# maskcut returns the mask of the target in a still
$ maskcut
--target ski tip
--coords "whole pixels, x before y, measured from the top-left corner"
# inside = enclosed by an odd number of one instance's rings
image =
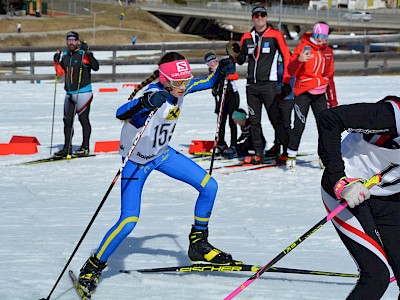
[[[119,270],[120,273],[130,274],[132,272],[129,270]]]

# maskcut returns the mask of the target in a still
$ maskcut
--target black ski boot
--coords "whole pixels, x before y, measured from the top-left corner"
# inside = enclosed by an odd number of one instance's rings
[[[82,146],[72,154],[76,155],[74,156],[88,156],[89,154],[89,147]]]
[[[54,157],[67,157],[68,154],[70,154],[71,156],[72,152],[72,147],[70,147],[69,151],[67,147],[66,149],[64,146],[64,148],[54,154]]]
[[[81,288],[86,294],[87,296],[91,295],[97,286],[100,277],[103,270],[107,265],[107,262],[102,262],[93,254],[85,263],[81,269],[80,272],[78,281]]]
[[[190,243],[188,253],[190,260],[195,261],[203,261],[218,264],[228,264],[234,262],[231,255],[220,250],[211,245],[208,241],[208,230],[203,231],[194,229],[193,225],[189,238]]]

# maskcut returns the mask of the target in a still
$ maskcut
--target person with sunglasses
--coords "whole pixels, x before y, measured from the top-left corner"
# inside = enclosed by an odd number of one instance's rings
[[[65,75],[65,81],[64,88],[66,92],[64,103],[64,146],[60,151],[56,152],[54,156],[59,157],[66,157],[71,154],[81,156],[85,156],[89,154],[89,144],[91,132],[91,125],[89,119],[89,114],[93,95],[91,81],[91,71],[99,71],[99,64],[86,43],[79,40],[79,34],[74,31],[67,32],[66,41],[68,49],[65,51],[57,50],[54,56],[54,66],[57,76]],[[82,127],[82,134],[83,140],[79,149],[72,153],[73,120],[76,114]]]
[[[191,185],[199,192],[194,211],[194,221],[189,236],[189,246],[188,255],[191,261],[202,261],[219,264],[226,264],[235,263],[231,255],[218,249],[208,242],[208,226],[218,187],[216,180],[206,171],[189,158],[168,145],[173,133],[180,114],[185,95],[210,88],[214,85],[220,72],[230,74],[235,72],[235,64],[229,59],[221,60],[217,69],[204,78],[193,78],[188,61],[180,54],[176,52],[168,52],[160,59],[157,70],[147,79],[142,82],[134,91],[127,102],[117,109],[116,117],[124,122],[121,132],[120,143],[120,153],[124,161],[130,151],[132,152],[121,174],[121,211],[119,219],[113,227],[107,232],[97,250],[86,262],[81,269],[79,277],[79,287],[87,297],[91,295],[95,289],[102,271],[107,265],[107,261],[111,255],[136,226],[139,218],[143,186],[151,172],[156,170],[168,176]],[[163,201],[172,201],[176,197],[182,197],[171,191],[170,196],[167,191]],[[149,85],[140,97],[134,98],[139,91]],[[134,142],[141,133],[133,151],[131,149]],[[155,111],[154,115],[148,120],[151,111]],[[146,121],[148,122],[143,132],[141,132]],[[166,218],[170,212],[166,211]],[[158,82],[152,83],[157,78]]]
[[[244,64],[247,60],[248,64],[247,71],[247,79],[246,92],[249,115],[249,119],[251,123],[251,133],[255,149],[255,154],[244,159],[244,163],[258,164],[262,163],[264,158],[264,145],[262,139],[263,134],[261,122],[262,110],[262,105],[266,109],[270,122],[274,126],[271,114],[271,108],[278,91],[278,56],[281,54],[284,68],[283,88],[289,95],[291,90],[290,83],[290,77],[287,71],[290,57],[290,53],[283,35],[280,31],[273,28],[268,22],[267,9],[262,6],[257,6],[252,9],[252,19],[255,26],[249,31],[244,33],[241,38],[240,45],[232,45],[233,50],[239,53],[235,61],[240,65]]]
[[[327,45],[327,39],[330,32],[330,29],[327,23],[320,21],[314,24],[312,32],[306,32],[302,37],[301,43],[297,46],[291,56],[288,70],[291,76],[295,76],[294,92],[295,96],[294,111],[294,124],[293,128],[290,132],[287,152],[288,156],[286,162],[286,170],[294,171],[296,166],[296,157],[303,132],[305,128],[307,116],[311,106],[317,125],[321,111],[338,105],[334,79],[334,54],[332,48]]]

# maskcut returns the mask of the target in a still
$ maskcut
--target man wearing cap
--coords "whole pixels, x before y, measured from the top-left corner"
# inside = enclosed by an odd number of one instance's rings
[[[58,49],[54,56],[54,66],[57,76],[65,75],[65,83],[64,87],[66,94],[64,104],[64,145],[62,149],[54,154],[58,157],[68,157],[72,151],[73,121],[76,113],[82,126],[82,133],[83,139],[81,147],[72,154],[76,155],[85,156],[89,154],[89,141],[91,133],[91,125],[89,121],[89,116],[90,106],[93,96],[91,81],[91,70],[95,71],[99,70],[99,63],[94,57],[87,44],[79,40],[79,36],[77,32],[71,31],[67,33],[66,42],[68,50],[62,52]]]
[[[288,157],[286,163],[286,169],[294,171],[296,164],[296,157],[300,143],[301,137],[305,128],[308,113],[311,106],[317,125],[319,120],[319,116],[321,112],[329,107],[338,106],[337,102],[334,79],[334,54],[332,49],[327,44],[327,39],[330,32],[329,25],[321,21],[314,24],[312,32],[306,32],[302,37],[302,41],[295,49],[291,57],[288,70],[290,74],[296,78],[294,86],[295,103],[294,104],[295,116],[293,129],[290,131],[288,147]]]
[[[262,163],[264,158],[263,151],[261,117],[263,104],[266,109],[270,120],[272,120],[270,108],[278,91],[278,56],[281,54],[284,66],[283,89],[290,94],[290,77],[287,71],[290,57],[290,53],[282,33],[267,23],[267,11],[265,7],[261,6],[255,6],[252,11],[252,18],[254,26],[250,31],[243,34],[240,43],[240,52],[236,58],[236,62],[240,65],[248,61],[246,93],[249,112],[249,119],[251,123],[251,134],[253,139],[255,150],[255,154],[245,158],[244,163],[258,164]]]

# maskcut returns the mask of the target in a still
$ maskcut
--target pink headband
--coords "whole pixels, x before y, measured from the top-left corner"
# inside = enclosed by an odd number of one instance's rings
[[[180,60],[164,63],[159,66],[159,81],[162,83],[169,81],[174,81],[188,79],[194,78],[190,71],[190,66],[187,60],[183,59],[184,60]]]
[[[329,34],[329,26],[326,24],[320,23],[316,23],[313,28],[312,34],[325,34],[327,37]]]

